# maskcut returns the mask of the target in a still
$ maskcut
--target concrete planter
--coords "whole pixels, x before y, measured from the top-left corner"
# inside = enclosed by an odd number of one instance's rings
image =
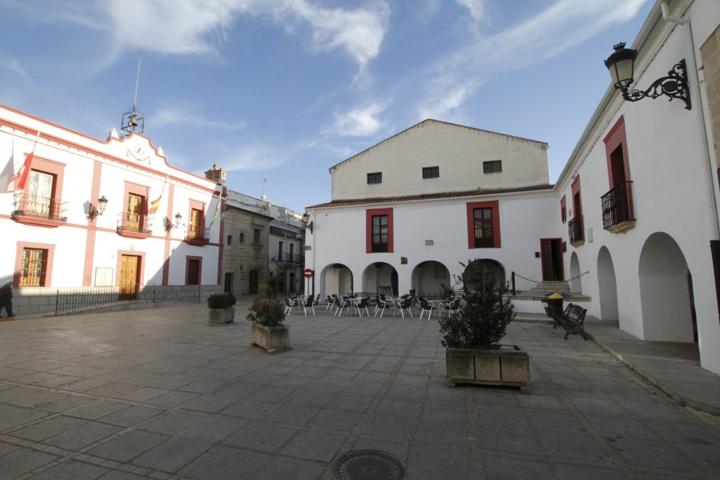
[[[252,343],[262,348],[268,352],[272,353],[290,350],[289,331],[288,327],[283,325],[272,327],[265,326],[253,321],[252,328]]]
[[[527,352],[521,350],[516,345],[498,345],[493,347],[479,348],[446,348],[446,362],[448,385],[453,387],[459,384],[468,384],[491,385],[519,387],[523,393],[529,393],[530,389],[529,382],[529,358]]]
[[[211,325],[226,325],[234,322],[234,317],[235,311],[233,306],[228,308],[220,309],[216,309],[208,308],[208,323]]]

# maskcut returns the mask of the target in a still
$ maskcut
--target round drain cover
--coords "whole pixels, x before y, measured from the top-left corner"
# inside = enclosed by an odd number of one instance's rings
[[[400,480],[404,478],[405,472],[402,462],[388,453],[377,450],[357,450],[346,453],[335,462],[333,466],[334,479],[339,480]]]

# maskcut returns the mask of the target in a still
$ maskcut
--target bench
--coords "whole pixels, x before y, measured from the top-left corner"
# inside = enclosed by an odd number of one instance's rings
[[[588,336],[584,330],[584,322],[587,311],[585,308],[569,303],[562,315],[556,315],[552,317],[554,321],[565,329],[566,333],[563,339],[567,340],[568,336],[572,334],[578,334],[582,336],[584,340],[588,340]]]

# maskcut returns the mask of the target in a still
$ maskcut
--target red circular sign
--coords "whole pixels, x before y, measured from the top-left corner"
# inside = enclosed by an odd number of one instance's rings
[[[313,276],[314,272],[312,269],[308,268],[307,268],[305,269],[304,270],[304,276],[307,278],[309,278]]]

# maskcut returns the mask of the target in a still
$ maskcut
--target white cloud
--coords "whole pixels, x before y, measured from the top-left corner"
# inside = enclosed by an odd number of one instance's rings
[[[16,59],[7,57],[0,57],[0,68],[6,69],[14,73],[26,81],[30,81],[31,79],[30,75],[20,63]]]
[[[219,165],[229,171],[253,171],[266,170],[278,167],[284,164],[288,159],[288,149],[281,149],[272,145],[266,144],[255,144],[253,145],[239,145],[232,148],[224,148],[225,152],[217,157]]]
[[[631,20],[647,0],[558,0],[538,14],[498,33],[488,36],[480,35],[466,47],[433,65],[428,74],[432,79],[425,90],[422,101],[417,107],[418,117],[423,118],[428,112],[451,113],[462,105],[465,99],[469,98],[475,90],[493,75],[499,72],[518,69],[548,60],[595,35],[609,26]],[[483,3],[467,0],[456,0],[465,4]]]
[[[325,129],[325,132],[340,136],[369,136],[375,134],[384,124],[376,117],[384,112],[387,106],[387,102],[372,102],[339,114],[335,114],[335,120],[332,126]]]
[[[471,18],[476,22],[480,22],[485,19],[487,5],[486,4],[486,0],[454,0],[459,4],[467,9],[469,13]]]
[[[229,122],[220,120],[207,118],[187,107],[181,106],[172,106],[159,109],[152,115],[148,119],[147,125],[151,128],[156,127],[175,126],[175,125],[224,130],[235,131],[242,130],[247,124],[243,121]]]

